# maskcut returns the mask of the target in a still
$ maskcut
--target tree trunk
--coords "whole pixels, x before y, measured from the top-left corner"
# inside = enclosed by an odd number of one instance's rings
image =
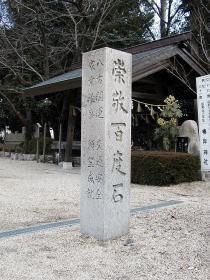
[[[161,38],[163,38],[167,35],[166,32],[166,16],[167,4],[167,0],[161,0],[160,2],[161,6],[160,17],[160,30]]]

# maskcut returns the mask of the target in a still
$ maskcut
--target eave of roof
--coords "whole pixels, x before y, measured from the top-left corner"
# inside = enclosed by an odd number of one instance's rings
[[[81,87],[81,85],[82,69],[80,68],[68,72],[50,79],[37,84],[24,90],[26,93],[34,96],[39,95],[50,93],[55,93],[53,92],[59,91],[66,90],[74,88]],[[142,53],[138,53],[133,55],[132,57],[133,65],[139,64],[138,63],[138,61],[147,59],[148,63],[150,60],[147,58],[150,57],[150,58],[154,56],[161,57],[158,55],[162,52],[166,54],[168,50],[168,48],[172,48],[170,47],[164,47],[160,48],[146,51]]]
[[[150,42],[144,43],[139,45],[133,46],[129,48],[124,49],[124,51],[130,53],[134,54],[145,51],[170,45],[179,43],[183,41],[186,41],[191,40],[191,32],[189,31],[184,33],[168,37],[167,37],[157,40]]]
[[[31,93],[36,92],[37,89],[48,88],[55,85],[61,85],[70,81],[76,81],[81,79],[82,71],[81,67],[80,69],[76,69],[63,74],[52,78],[37,84],[31,87],[25,89],[23,90],[27,93]]]
[[[199,75],[203,75],[207,74],[206,69],[200,65],[190,53],[182,50],[177,43],[188,40],[189,40],[192,33],[188,32],[183,34],[167,38],[162,39],[152,42],[132,47],[132,48],[123,50],[133,54],[132,60],[133,62],[133,82],[144,77],[167,67],[168,59],[176,55],[180,55]],[[81,68],[75,69],[68,72],[45,81],[37,84],[29,88],[24,89],[25,93],[28,95],[34,96],[46,94],[81,87],[81,80],[82,70]]]

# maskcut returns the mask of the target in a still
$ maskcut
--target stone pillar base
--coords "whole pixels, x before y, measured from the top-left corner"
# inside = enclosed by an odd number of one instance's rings
[[[201,175],[202,181],[210,181],[210,171],[201,171]]]
[[[63,169],[67,170],[71,170],[73,168],[72,163],[73,162],[63,162]]]

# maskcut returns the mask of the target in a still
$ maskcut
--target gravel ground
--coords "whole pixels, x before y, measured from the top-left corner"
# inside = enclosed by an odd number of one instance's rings
[[[209,241],[210,233],[209,224],[210,202],[210,182],[195,182],[166,187],[131,185],[131,208],[158,203],[171,200],[179,200],[183,203],[163,208],[132,214],[130,221],[130,233],[120,238],[104,242],[98,241],[93,238],[80,235],[79,225],[37,232],[8,238],[0,239],[0,280],[37,280],[41,279],[48,280],[66,279],[81,280],[103,279],[124,280],[206,280],[210,278],[210,252]],[[0,157],[0,232],[4,231],[34,225],[79,217],[79,186],[80,180],[79,169],[75,169],[70,173],[64,171],[58,166],[33,162],[14,161]]]

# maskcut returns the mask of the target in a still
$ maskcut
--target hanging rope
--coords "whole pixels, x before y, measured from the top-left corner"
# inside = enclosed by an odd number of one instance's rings
[[[132,101],[137,103],[137,113],[141,113],[141,115],[140,115],[143,120],[148,124],[150,122],[148,116],[149,115],[155,120],[155,116],[156,114],[158,119],[159,115],[154,109],[154,107],[156,107],[160,110],[162,111],[163,109],[160,107],[164,107],[167,105],[160,104],[156,105],[158,104],[153,104],[140,101],[136,100],[137,99],[132,99]],[[150,112],[150,114],[145,114],[144,112],[142,115],[142,109],[141,105],[144,105]],[[145,117],[142,116],[145,115]]]
[[[162,104],[160,105],[152,104],[140,101],[133,99],[131,100],[138,103],[138,104],[142,104],[146,106],[157,107],[164,107],[167,106]]]

